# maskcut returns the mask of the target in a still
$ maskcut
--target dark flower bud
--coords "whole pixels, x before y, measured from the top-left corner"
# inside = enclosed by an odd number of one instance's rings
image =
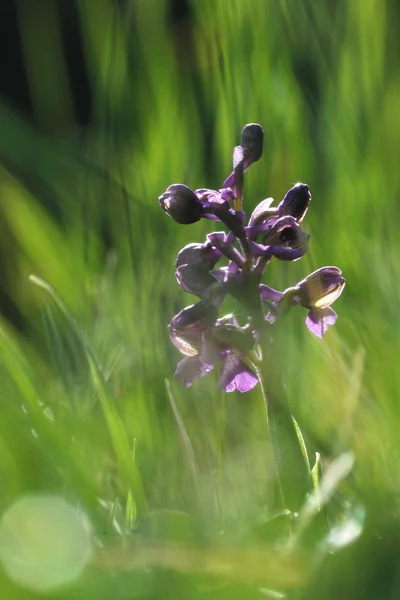
[[[345,285],[345,280],[342,276],[339,268],[330,266],[328,267],[323,267],[317,270],[298,283],[298,297],[300,304],[306,308],[313,309],[324,309],[331,305],[341,294]]]
[[[202,344],[202,336],[209,328],[213,326],[217,318],[218,308],[214,305],[202,300],[196,304],[185,308],[174,316],[169,325],[170,336],[173,343],[181,353],[189,356],[193,356],[199,354]]]
[[[189,224],[194,223],[200,220],[202,215],[203,204],[202,203],[194,192],[187,186],[183,184],[173,184],[167,188],[166,192],[160,196],[158,200],[160,205],[167,214],[177,222],[181,224]]]
[[[213,247],[210,243],[207,242],[202,244],[196,243],[191,243],[181,249],[177,256],[175,264],[177,268],[183,265],[194,265],[212,269],[221,257],[222,253],[217,249]]]
[[[244,162],[245,160],[244,170],[252,163],[260,159],[262,155],[263,149],[264,131],[260,124],[250,123],[243,128],[241,138],[241,145],[244,151]]]
[[[278,206],[278,211],[281,216],[290,215],[294,217],[298,223],[302,221],[306,213],[312,197],[307,184],[301,183],[296,183],[285,195],[283,199]]]

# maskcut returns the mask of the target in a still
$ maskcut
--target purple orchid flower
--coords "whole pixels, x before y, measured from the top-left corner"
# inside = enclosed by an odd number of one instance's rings
[[[335,324],[337,317],[336,312],[331,308],[331,304],[341,295],[345,285],[345,280],[337,267],[322,267],[305,278],[292,288],[288,288],[285,292],[280,292],[264,284],[260,284],[260,298],[269,306],[270,310],[266,317],[267,322],[274,323],[290,306],[301,305],[309,310],[306,320],[306,325],[311,332],[318,337],[323,338],[329,326]]]
[[[221,222],[229,229],[208,234],[205,242],[188,244],[178,254],[176,261],[176,277],[181,289],[201,298],[197,303],[182,310],[171,321],[169,327],[171,340],[184,357],[179,363],[175,374],[187,388],[197,379],[221,364],[219,387],[226,391],[247,391],[256,385],[257,377],[251,366],[257,360],[257,353],[251,348],[262,340],[267,328],[282,318],[295,306],[302,306],[308,310],[306,325],[315,336],[323,337],[329,326],[335,323],[337,316],[330,305],[342,294],[345,282],[338,267],[324,267],[307,276],[295,286],[280,292],[263,283],[262,278],[271,260],[296,261],[306,253],[310,236],[300,227],[312,199],[308,184],[297,183],[289,189],[279,204],[274,207],[272,198],[263,199],[253,211],[246,226],[246,214],[242,211],[244,173],[250,165],[261,157],[263,146],[263,129],[259,124],[250,123],[243,128],[240,146],[233,150],[233,171],[220,190],[205,188],[193,190],[183,184],[172,184],[159,198],[160,205],[167,214],[178,223],[189,224],[205,219]],[[235,299],[246,318],[246,326],[241,328],[232,315],[219,317],[224,298],[229,295]],[[222,260],[228,261],[225,265],[217,265]],[[265,317],[265,305],[270,309]]]
[[[345,285],[345,281],[339,268],[338,267],[323,267],[310,274],[297,285],[298,291],[294,298],[297,301],[304,307],[310,309],[306,321],[307,328],[318,337],[324,337],[328,327],[336,323],[337,317],[336,312],[331,308],[331,304],[341,295]]]
[[[194,379],[201,377],[213,369],[217,362],[221,363],[220,377],[218,387],[227,393],[236,390],[243,392],[247,392],[257,384],[258,380],[256,375],[243,359],[254,344],[254,339],[250,328],[240,328],[235,318],[230,315],[216,321],[214,327],[204,327],[204,322],[201,318],[202,325],[193,327],[193,323],[187,324],[187,313],[184,319],[187,331],[183,332],[181,324],[179,334],[176,331],[176,322],[182,323],[182,316],[180,312],[170,323],[171,340],[181,352],[187,355],[179,362],[174,376],[180,379],[185,387],[190,387]],[[196,311],[195,320],[202,312],[202,308]],[[194,307],[189,307],[192,314]]]
[[[268,232],[269,229],[273,227],[277,220],[286,216],[291,216],[297,223],[301,223],[307,211],[312,197],[308,185],[303,183],[296,183],[285,195],[283,199],[277,207],[271,207],[274,198],[268,198],[259,203],[254,210],[250,218],[248,227],[246,229],[246,233],[248,237],[255,239],[261,234]]]
[[[292,216],[283,216],[275,221],[275,223],[268,229],[263,238],[263,244],[259,244],[254,241],[250,242],[250,247],[254,256],[259,257],[261,256],[269,259],[273,256],[281,260],[291,261],[298,260],[306,253],[308,246],[309,235],[304,232]]]
[[[198,296],[203,297],[207,290],[215,281],[210,272],[222,256],[222,253],[208,242],[201,244],[192,243],[186,246],[179,252],[175,263],[176,269],[176,278],[182,290]]]

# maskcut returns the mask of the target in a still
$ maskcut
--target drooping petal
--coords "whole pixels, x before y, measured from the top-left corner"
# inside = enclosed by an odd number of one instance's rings
[[[204,364],[199,356],[187,356],[180,361],[175,372],[174,377],[180,379],[185,388],[190,387],[195,379],[202,377],[213,368],[212,365]]]
[[[337,315],[331,307],[327,307],[323,309],[317,309],[315,308],[310,310],[306,319],[306,324],[308,328],[312,333],[318,337],[323,338],[329,326],[334,325],[337,319]]]
[[[253,371],[238,357],[231,353],[226,355],[222,362],[219,386],[222,389],[226,392],[232,392],[235,390],[242,392],[246,392],[252,389],[257,384],[258,380]]]

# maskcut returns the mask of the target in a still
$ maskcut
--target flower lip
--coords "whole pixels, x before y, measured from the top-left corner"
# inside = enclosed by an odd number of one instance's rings
[[[340,268],[329,266],[323,267],[317,270],[298,283],[298,297],[302,306],[311,309],[324,309],[330,306],[341,294],[345,285],[345,278],[342,276]]]
[[[167,188],[166,192],[161,195],[158,200],[161,207],[172,219],[181,224],[191,224],[201,220],[203,204],[193,190],[184,184],[173,184]]]

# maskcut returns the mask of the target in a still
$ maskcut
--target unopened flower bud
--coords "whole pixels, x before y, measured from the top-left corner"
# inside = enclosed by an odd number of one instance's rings
[[[298,222],[302,221],[307,211],[311,198],[311,194],[308,185],[303,183],[296,183],[285,195],[283,199],[278,206],[278,211],[281,216],[288,215],[293,216]]]
[[[252,163],[260,159],[262,155],[263,149],[264,131],[260,124],[255,123],[251,123],[244,126],[241,136],[241,146],[243,147],[244,157],[245,165],[244,170]]]
[[[187,186],[183,184],[173,184],[167,188],[166,192],[159,197],[159,204],[167,214],[177,222],[181,224],[189,224],[197,222],[201,219],[203,205],[196,194]]]

